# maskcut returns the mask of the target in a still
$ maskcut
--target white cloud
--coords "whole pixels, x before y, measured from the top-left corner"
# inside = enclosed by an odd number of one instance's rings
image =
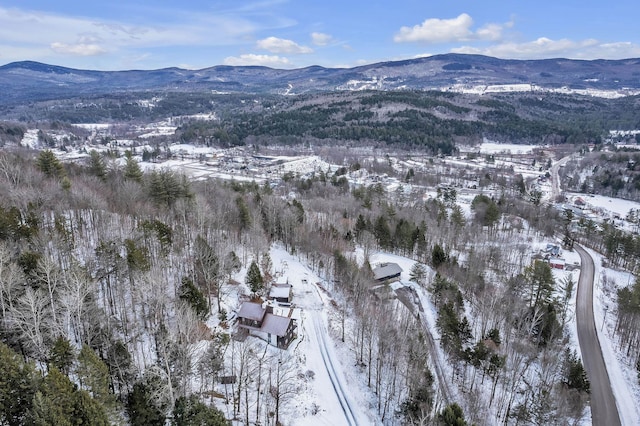
[[[100,46],[96,44],[86,44],[82,43],[74,44],[66,44],[57,42],[51,43],[51,49],[57,53],[66,54],[76,55],[81,56],[93,56],[103,54],[107,52],[107,50]]]
[[[479,29],[476,33],[477,37],[482,40],[489,40],[493,41],[501,39],[502,34],[503,26],[498,24],[487,24]]]
[[[232,16],[220,16],[212,14],[175,13],[173,23],[157,25],[131,25],[125,22],[57,14],[49,12],[0,7],[0,41],[10,49],[0,52],[1,57],[5,60],[49,60],[57,55],[95,55],[107,52],[120,55],[121,59],[129,55],[140,55],[139,49],[178,46],[214,46],[246,44],[247,38],[259,28],[258,24],[242,17]],[[10,52],[21,52],[15,56]]]
[[[332,42],[334,38],[330,35],[325,33],[316,32],[312,32],[314,33],[311,33],[312,43],[315,45],[320,46],[324,46]]]
[[[411,27],[403,26],[394,37],[394,42],[423,42],[432,43],[470,40],[473,34],[470,29],[473,24],[472,18],[468,14],[464,13],[453,19],[441,19],[433,18],[425,20],[422,24]]]
[[[288,58],[275,55],[241,54],[243,55],[226,57],[224,60],[224,65],[241,66],[251,66],[255,65],[273,67],[287,67],[291,65]]]
[[[441,43],[480,40],[499,40],[502,36],[502,32],[505,27],[509,28],[513,26],[513,22],[502,24],[489,23],[485,25],[476,31],[472,31],[473,21],[470,15],[463,13],[457,17],[450,19],[444,19],[432,18],[412,27],[403,26],[394,37],[394,42],[408,42]]]
[[[621,59],[640,56],[640,46],[629,42],[603,43],[593,39],[588,39],[577,41],[566,39],[553,40],[546,37],[542,37],[532,41],[521,43],[502,43],[482,48],[467,46],[451,49],[455,53],[480,54],[502,58],[525,59],[533,59],[557,57],[576,59]]]
[[[302,46],[298,44],[291,40],[283,39],[275,37],[270,37],[257,41],[256,46],[257,48],[268,51],[272,53],[297,54],[305,54],[312,53],[314,50],[306,46]]]

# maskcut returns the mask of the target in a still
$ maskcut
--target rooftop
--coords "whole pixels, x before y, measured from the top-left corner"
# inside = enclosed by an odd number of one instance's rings
[[[260,331],[275,335],[280,337],[285,336],[290,323],[292,320],[291,318],[270,314],[266,314],[263,322]]]
[[[373,273],[376,280],[384,279],[384,278],[398,275],[402,272],[402,268],[398,264],[394,263],[385,263],[378,267],[373,269]]]
[[[290,294],[291,286],[286,285],[288,286],[272,286],[269,295],[272,298],[289,298]]]
[[[238,313],[238,317],[256,321],[260,321],[263,319],[265,311],[261,304],[250,302],[244,302],[241,307]]]

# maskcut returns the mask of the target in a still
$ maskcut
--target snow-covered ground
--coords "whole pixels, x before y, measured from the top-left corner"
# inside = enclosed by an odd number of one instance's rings
[[[343,396],[348,400],[352,413],[352,417],[357,425],[376,425],[376,419],[371,416],[370,402],[367,398],[369,392],[363,389],[354,392],[354,384],[359,383],[358,374],[350,361],[344,357],[344,352],[337,347],[339,343],[332,339],[327,327],[328,321],[327,316],[331,310],[329,296],[320,289],[326,288],[327,283],[302,262],[281,247],[275,246],[269,250],[276,274],[287,277],[293,288],[293,303],[299,311],[300,319],[298,326],[298,339],[291,344],[289,350],[303,355],[304,363],[300,368],[305,371],[313,371],[314,375],[308,393],[297,395],[293,408],[283,420],[287,425],[345,425],[350,424],[344,414],[339,397],[329,375],[323,356],[322,337],[319,333],[325,333],[326,348],[326,356],[330,357],[336,371],[336,379],[345,391]]]
[[[532,153],[534,149],[538,149],[542,147],[539,145],[531,145],[509,144],[492,141],[484,139],[482,144],[479,145],[478,149],[481,154],[496,154],[500,153],[523,154],[528,154]]]
[[[631,209],[636,210],[640,209],[640,203],[633,201],[598,195],[588,195],[577,193],[567,193],[568,196],[573,197],[579,197],[586,202],[587,206],[595,209],[599,209],[605,212],[607,212],[609,217],[616,215],[623,219],[625,218]]]
[[[553,88],[543,87],[530,83],[518,84],[486,85],[455,84],[451,86],[442,88],[438,88],[438,90],[460,93],[482,94],[489,93],[507,93],[520,92],[543,93],[551,93],[574,94],[611,99],[614,99],[638,94],[640,91],[633,89],[608,90],[588,88],[590,89],[577,89],[566,87]]]

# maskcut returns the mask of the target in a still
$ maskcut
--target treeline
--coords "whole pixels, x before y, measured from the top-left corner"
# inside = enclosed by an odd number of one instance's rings
[[[332,141],[350,141],[369,144],[376,143],[402,147],[423,149],[430,153],[449,155],[456,152],[456,144],[479,143],[483,137],[513,143],[579,144],[600,143],[610,129],[633,129],[638,127],[637,97],[610,100],[551,94],[502,94],[480,99],[474,95],[432,92],[396,91],[323,94],[282,97],[266,95],[220,95],[198,92],[163,92],[124,94],[83,99],[62,100],[53,107],[50,102],[39,103],[28,108],[16,107],[15,113],[6,115],[25,121],[51,120],[71,123],[134,122],[157,121],[172,117],[215,112],[221,121],[208,123],[196,120],[183,124],[177,134],[183,141],[232,146],[258,142],[297,144],[309,139]]]
[[[25,125],[20,123],[14,122],[0,122],[0,147],[7,143],[17,143],[21,142],[23,137],[27,130]]]

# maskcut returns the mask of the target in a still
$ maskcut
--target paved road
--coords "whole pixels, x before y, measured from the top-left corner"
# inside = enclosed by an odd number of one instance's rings
[[[558,171],[560,166],[566,164],[573,156],[566,156],[554,163],[551,168],[552,185],[551,200],[550,198],[551,203],[555,203],[557,198],[561,193],[561,187],[560,182],[559,175]]]
[[[592,425],[614,426],[621,425],[620,419],[597,335],[593,311],[593,299],[594,265],[593,258],[581,247],[576,244],[574,247],[580,256],[581,260],[581,269],[578,284],[576,304],[576,317],[578,338],[584,365],[591,387],[591,401]]]

